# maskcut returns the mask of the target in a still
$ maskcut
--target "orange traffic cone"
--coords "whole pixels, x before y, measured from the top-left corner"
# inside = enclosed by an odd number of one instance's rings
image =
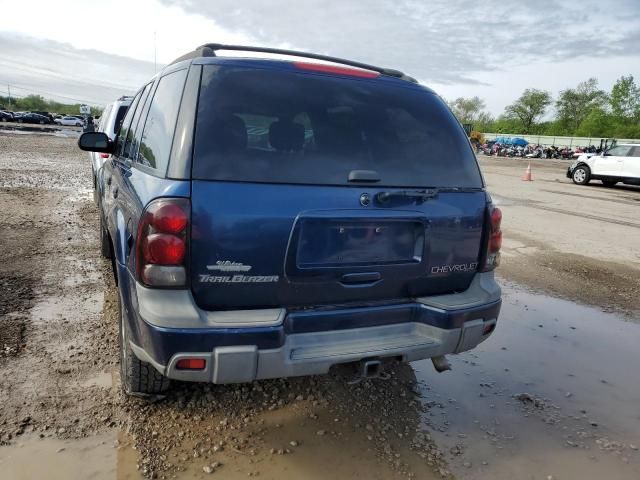
[[[533,181],[533,175],[532,177],[531,167],[530,162],[523,177],[523,181]]]

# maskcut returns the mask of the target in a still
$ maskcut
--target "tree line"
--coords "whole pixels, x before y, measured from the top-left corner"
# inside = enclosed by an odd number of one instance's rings
[[[504,112],[496,118],[486,111],[485,101],[476,96],[469,98],[460,97],[448,103],[453,111],[462,124],[472,124],[475,131],[497,133],[515,133],[556,136],[570,136],[612,138],[640,138],[640,88],[636,85],[633,75],[619,77],[609,93],[599,88],[597,79],[591,78],[578,84],[575,88],[569,88],[561,91],[555,100],[549,91],[531,88],[525,90],[519,98],[505,108]],[[542,120],[549,111],[553,111],[553,118],[549,120]]]
[[[67,104],[47,99],[39,95],[28,95],[24,97],[16,97],[0,96],[0,109],[5,109],[13,111],[44,111],[64,115],[78,115],[80,104]],[[102,110],[101,108],[91,107],[91,114],[94,116],[99,116]]]

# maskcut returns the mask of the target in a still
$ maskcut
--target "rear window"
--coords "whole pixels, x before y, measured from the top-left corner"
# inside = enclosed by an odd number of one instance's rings
[[[204,65],[198,108],[192,173],[193,179],[279,183],[347,185],[350,172],[357,170],[374,170],[380,180],[376,185],[406,187],[483,187],[476,161],[464,132],[442,101],[435,95],[420,89],[390,85],[380,80],[364,80],[279,70]]]

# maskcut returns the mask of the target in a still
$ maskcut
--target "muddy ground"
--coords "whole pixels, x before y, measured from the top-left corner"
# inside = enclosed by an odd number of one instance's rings
[[[178,384],[164,401],[151,403],[125,398],[118,389],[116,300],[109,265],[100,259],[97,242],[97,213],[91,198],[90,164],[73,139],[39,135],[0,135],[0,398],[0,467],[4,478],[207,478],[212,476],[279,478],[498,478],[640,478],[640,412],[640,385],[635,367],[640,359],[636,346],[640,337],[637,301],[640,283],[639,217],[640,188],[576,187],[563,178],[566,162],[535,162],[533,183],[521,182],[522,163],[512,159],[480,159],[490,188],[504,212],[505,246],[501,275],[506,291],[500,326],[492,338],[475,351],[453,358],[454,371],[436,376],[428,362],[394,366],[381,379],[353,384],[348,371],[325,376],[230,386]]]

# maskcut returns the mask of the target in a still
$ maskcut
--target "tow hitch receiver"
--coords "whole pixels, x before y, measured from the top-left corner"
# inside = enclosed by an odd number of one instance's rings
[[[380,376],[381,368],[381,362],[378,360],[364,360],[360,362],[360,370],[362,378],[376,378]]]

